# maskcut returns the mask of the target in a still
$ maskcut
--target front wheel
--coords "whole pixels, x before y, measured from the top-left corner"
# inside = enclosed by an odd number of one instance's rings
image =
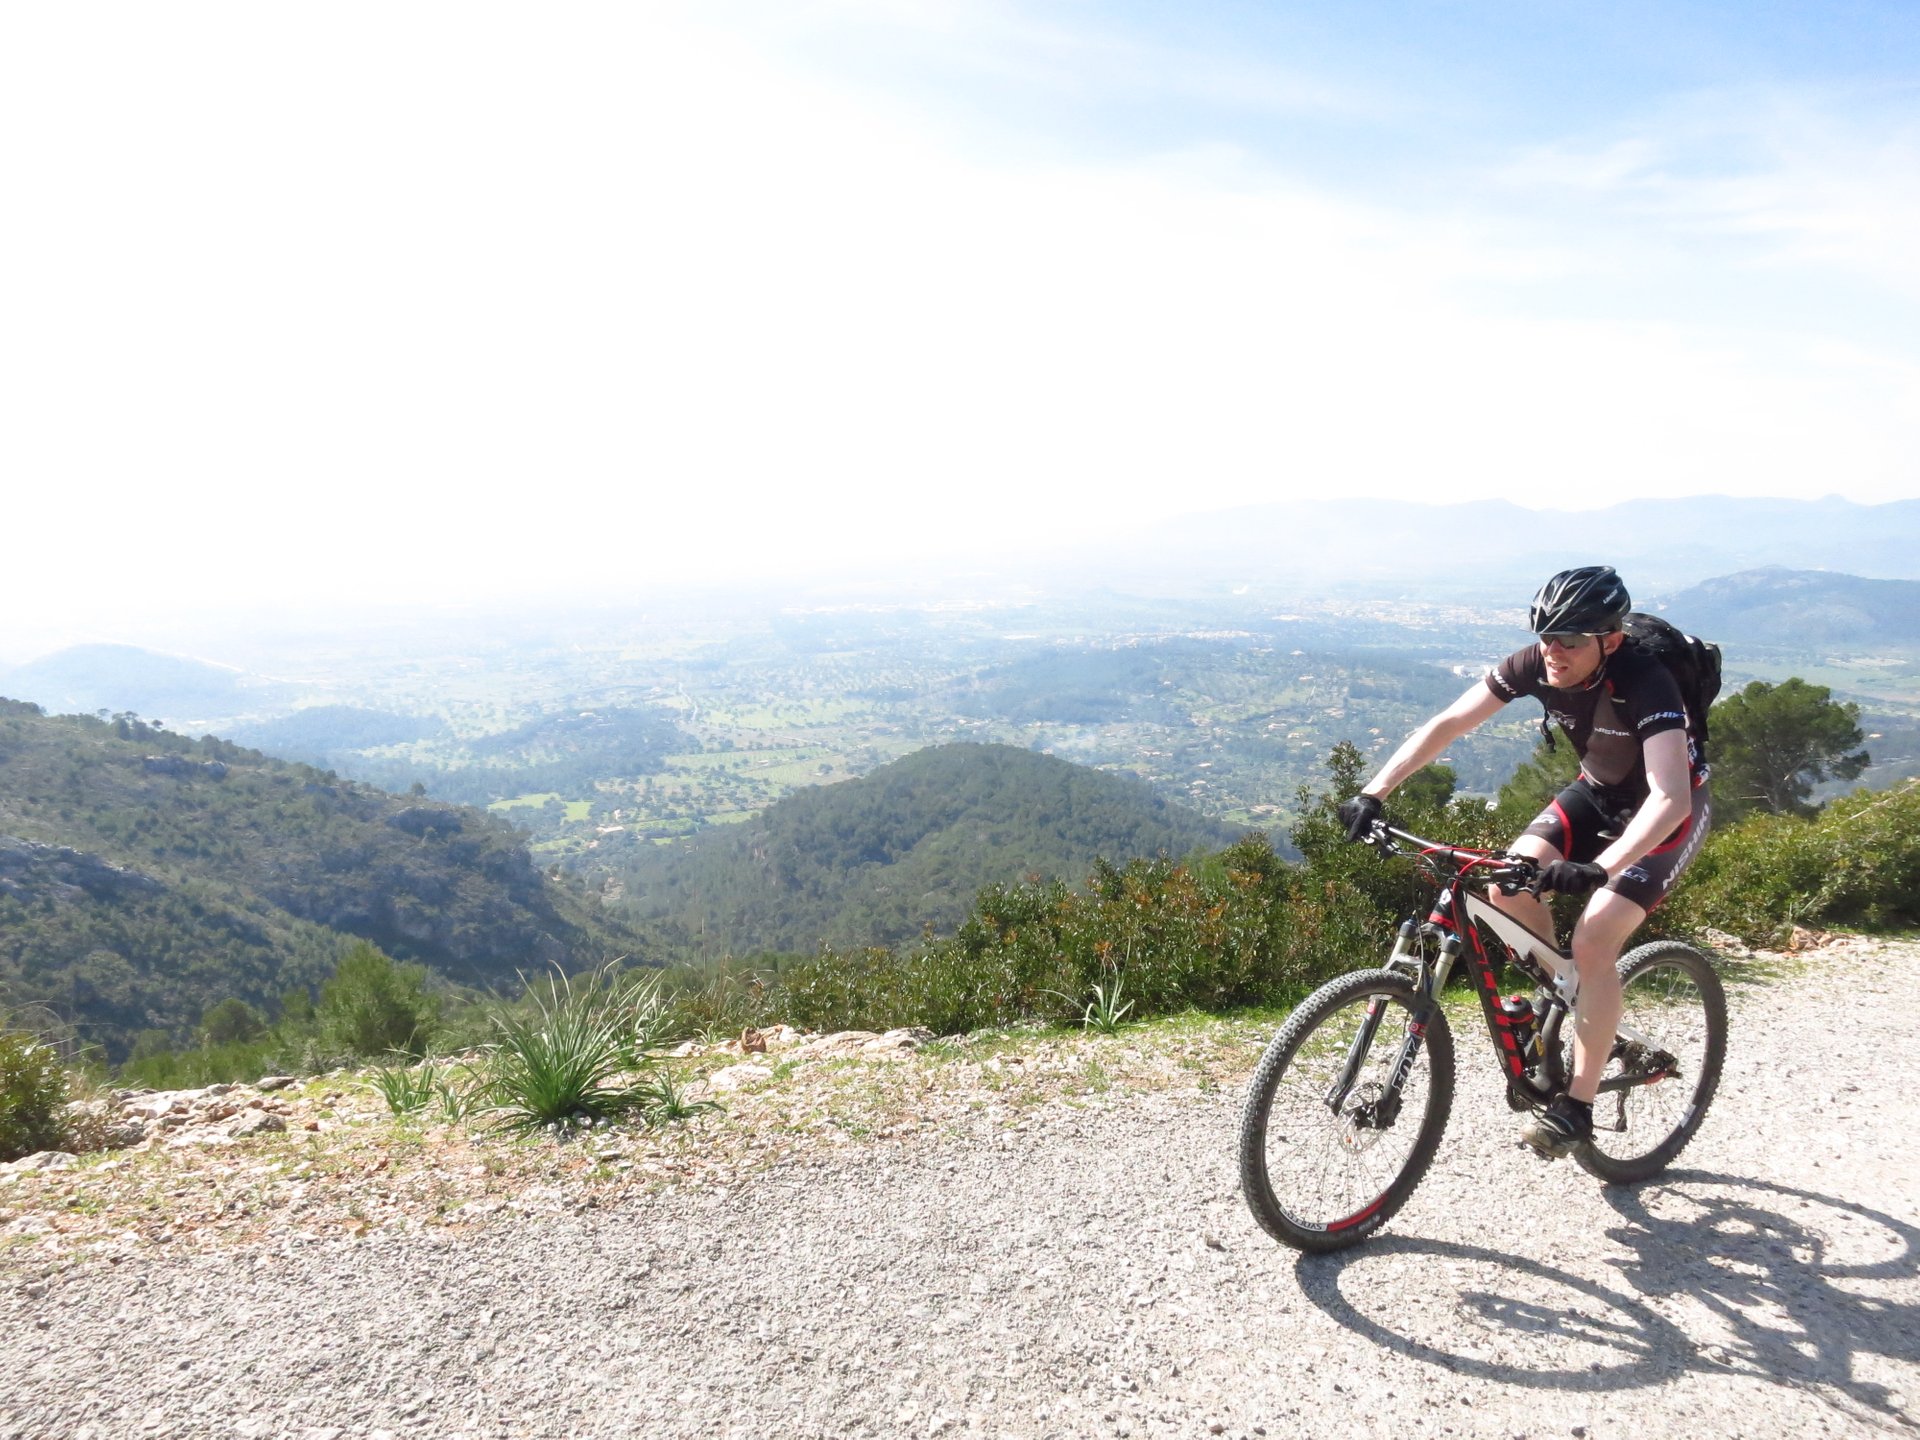
[[[1430,1166],[1448,1119],[1454,1088],[1454,1048],[1447,1021],[1437,1005],[1431,1007],[1422,1033],[1418,1016],[1424,1005],[1411,983],[1397,974],[1378,970],[1345,975],[1323,985],[1295,1010],[1261,1058],[1248,1088],[1238,1137],[1241,1185],[1254,1218],[1275,1239],[1301,1250],[1319,1252],[1341,1249],[1366,1238],[1401,1207]],[[1420,1039],[1400,1087],[1392,1086],[1392,1076],[1411,1037]]]
[[[1724,1061],[1728,1020],[1724,987],[1708,958],[1688,945],[1662,940],[1635,948],[1617,963],[1623,992],[1622,1027],[1645,1037],[1645,1043],[1617,1039],[1594,1106],[1594,1139],[1572,1153],[1588,1172],[1609,1183],[1641,1182],[1669,1166],[1699,1129],[1716,1089]]]

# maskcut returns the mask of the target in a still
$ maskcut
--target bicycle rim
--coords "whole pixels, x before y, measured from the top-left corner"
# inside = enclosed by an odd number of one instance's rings
[[[1424,1042],[1402,1087],[1398,1114],[1386,1115],[1389,1076],[1399,1058],[1413,1018],[1414,992],[1402,978],[1379,972],[1363,972],[1329,983],[1295,1011],[1260,1063],[1249,1091],[1241,1138],[1242,1185],[1257,1220],[1277,1238],[1303,1249],[1335,1249],[1363,1238],[1399,1208],[1432,1161],[1452,1099],[1452,1044],[1444,1016],[1435,1011]],[[1337,1112],[1327,1099],[1345,1069],[1372,1005],[1382,1006],[1380,1021]]]
[[[1586,1167],[1607,1180],[1642,1179],[1671,1162],[1696,1131],[1717,1085],[1724,1054],[1726,1016],[1724,993],[1706,958],[1684,945],[1657,942],[1632,953],[1622,962],[1623,1026],[1649,1038],[1650,1047],[1619,1043],[1602,1077],[1602,1089],[1594,1108],[1594,1135]],[[1623,1078],[1642,1082],[1611,1090],[1606,1085]]]

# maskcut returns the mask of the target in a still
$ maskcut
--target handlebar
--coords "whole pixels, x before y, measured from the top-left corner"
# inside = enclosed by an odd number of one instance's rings
[[[1509,852],[1479,850],[1426,839],[1376,819],[1364,841],[1386,857],[1410,853],[1427,866],[1438,869],[1444,866],[1453,877],[1469,875],[1492,885],[1508,896],[1524,892],[1538,896],[1542,868],[1533,858]]]

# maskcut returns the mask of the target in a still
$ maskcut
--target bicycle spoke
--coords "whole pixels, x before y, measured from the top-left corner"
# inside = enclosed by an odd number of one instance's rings
[[[1352,1055],[1366,1017],[1365,996],[1331,1015],[1306,1040],[1276,1086],[1268,1118],[1265,1166],[1276,1201],[1290,1217],[1303,1224],[1329,1226],[1359,1214],[1376,1202],[1408,1166],[1428,1103],[1428,1080],[1424,1052],[1403,1089],[1401,1114],[1390,1127],[1378,1128],[1376,1105],[1387,1094],[1386,1083],[1405,1037],[1408,1014],[1401,1005],[1391,1004],[1361,1060],[1338,1114],[1328,1108],[1325,1099]]]
[[[1651,1177],[1672,1162],[1697,1131],[1717,1089],[1725,1053],[1727,1016],[1724,992],[1710,960],[1680,941],[1651,941],[1622,960],[1622,1030],[1642,1037],[1638,1041],[1618,1040],[1604,1070],[1593,1114],[1594,1140],[1574,1153],[1586,1170],[1611,1183],[1631,1183]],[[1560,1060],[1571,1066],[1571,1023],[1559,1029]]]

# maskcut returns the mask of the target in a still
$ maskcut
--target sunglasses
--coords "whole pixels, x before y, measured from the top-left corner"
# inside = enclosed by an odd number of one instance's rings
[[[1601,637],[1590,633],[1572,632],[1540,634],[1539,638],[1542,644],[1565,651],[1580,651]]]

